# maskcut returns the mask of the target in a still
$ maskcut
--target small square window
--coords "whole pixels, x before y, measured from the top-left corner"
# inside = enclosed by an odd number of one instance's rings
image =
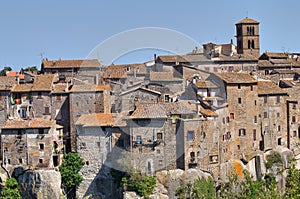
[[[280,133],[281,129],[281,127],[282,126],[278,125],[277,129]]]
[[[40,143],[39,146],[39,150],[44,150],[44,143]]]
[[[234,118],[234,113],[230,113],[230,119],[233,120]]]
[[[257,116],[254,116],[254,123],[257,123]]]
[[[257,101],[255,99],[254,103],[255,107],[257,105]]]
[[[296,104],[292,104],[292,108],[295,109],[296,109]]]
[[[42,97],[42,92],[38,92],[38,97],[36,98],[41,99]]]
[[[280,96],[277,96],[276,101],[278,103],[280,103]]]
[[[253,91],[253,85],[251,85],[250,90]]]
[[[240,98],[238,98],[238,103],[241,104],[242,103],[242,99]]]
[[[21,158],[19,158],[19,164],[23,164],[23,159]]]
[[[264,112],[264,118],[268,118],[268,113],[266,112]]]
[[[237,149],[240,150],[240,145],[237,145]]]
[[[193,141],[194,137],[194,131],[188,131],[188,141]]]
[[[295,123],[296,121],[296,117],[294,116],[292,116],[292,122]]]
[[[246,130],[244,129],[239,129],[239,136],[245,136],[246,134]]]
[[[59,101],[61,100],[61,94],[57,94],[56,96],[56,100]]]
[[[162,140],[163,138],[163,137],[162,133],[157,133],[157,140]]]
[[[278,117],[280,117],[280,113],[278,111],[277,116]]]
[[[241,89],[241,84],[238,84],[238,89]]]
[[[49,115],[50,113],[50,107],[44,107],[45,109],[45,115]]]
[[[43,159],[39,159],[39,163],[42,164],[43,163]]]

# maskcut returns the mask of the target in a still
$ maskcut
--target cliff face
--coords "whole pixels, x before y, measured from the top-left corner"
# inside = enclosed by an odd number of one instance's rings
[[[19,182],[19,186],[22,198],[31,199],[59,199],[62,194],[61,185],[61,177],[59,172],[58,171],[50,170],[40,170],[30,171],[32,170],[24,171],[23,167],[19,167],[15,169],[14,169],[12,177],[16,178]]]

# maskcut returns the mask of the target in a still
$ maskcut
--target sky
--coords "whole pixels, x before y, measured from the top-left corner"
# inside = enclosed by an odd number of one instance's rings
[[[119,1],[113,0],[109,1],[95,0],[84,1],[68,0],[61,1],[56,0],[46,1],[30,0],[26,1],[0,1],[0,67],[9,66],[18,71],[22,67],[36,66],[40,67],[42,57],[50,60],[63,59],[86,59],[96,47],[125,32],[132,30],[153,27],[171,31],[197,42],[200,46],[206,42],[223,43],[229,43],[232,38],[235,44],[235,24],[247,16],[260,22],[260,43],[261,53],[265,51],[274,52],[300,52],[299,38],[300,32],[300,1],[296,0],[275,1],[269,0],[253,0],[249,1],[239,0],[216,0],[212,1],[192,0],[181,1],[175,0],[155,0],[147,1],[135,0]],[[148,49],[140,53],[133,51],[127,55],[121,54],[110,62],[120,63],[125,62],[143,62],[153,58],[153,53],[164,54],[170,52],[158,49],[154,45],[152,49]],[[151,43],[155,38],[156,44],[170,42],[165,38],[155,34],[150,34],[146,36]],[[176,36],[169,41],[179,46],[184,46],[184,40],[177,40]],[[115,40],[113,46],[106,53],[114,51],[118,52],[119,45]],[[102,49],[101,54],[96,55],[100,59],[106,49]],[[129,43],[133,41],[125,38],[121,43],[125,40]],[[145,37],[144,33],[138,37]]]

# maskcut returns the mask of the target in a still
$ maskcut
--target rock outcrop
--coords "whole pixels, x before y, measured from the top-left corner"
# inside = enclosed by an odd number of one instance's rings
[[[31,199],[59,199],[62,194],[61,185],[61,177],[59,172],[54,170],[25,170],[21,167],[17,167],[13,172],[13,173],[12,177],[16,178],[18,181],[21,194],[22,198]]]

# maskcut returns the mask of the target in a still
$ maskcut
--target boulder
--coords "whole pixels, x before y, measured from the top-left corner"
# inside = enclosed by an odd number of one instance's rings
[[[54,170],[25,170],[21,167],[17,167],[13,172],[13,173],[12,177],[16,178],[19,184],[19,186],[22,198],[31,199],[59,199],[62,194],[61,185],[61,177],[59,172]]]

